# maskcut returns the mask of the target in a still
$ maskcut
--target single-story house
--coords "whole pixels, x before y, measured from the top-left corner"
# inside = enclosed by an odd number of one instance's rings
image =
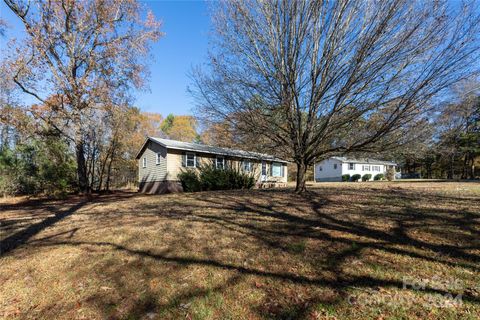
[[[146,193],[158,193],[179,192],[183,191],[177,175],[183,170],[191,168],[197,170],[199,166],[212,164],[218,168],[233,167],[255,175],[257,187],[270,187],[285,186],[287,182],[287,161],[281,159],[271,155],[206,145],[152,137],[148,137],[136,157],[139,168],[138,173],[139,191]]]
[[[342,175],[348,174],[352,176],[359,173],[362,177],[365,174],[372,174],[371,180],[373,180],[374,176],[381,173],[385,175],[388,168],[395,168],[397,164],[393,162],[370,159],[354,159],[343,157],[332,157],[316,163],[314,164],[314,178],[316,182],[333,181],[342,181]]]

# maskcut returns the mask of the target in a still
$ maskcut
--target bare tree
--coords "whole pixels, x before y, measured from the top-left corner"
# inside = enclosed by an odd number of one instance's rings
[[[312,162],[338,153],[365,152],[395,146],[397,137],[401,137],[413,121],[420,119],[435,97],[452,84],[476,72],[477,65],[473,63],[479,57],[479,17],[474,2],[452,7],[449,1],[400,0],[372,1],[340,0],[336,1],[280,0],[247,0],[220,2],[213,4],[213,18],[215,29],[212,48],[207,70],[196,69],[193,73],[194,85],[192,92],[198,103],[199,114],[219,122],[227,120],[244,133],[268,138],[268,143],[282,154],[287,154],[298,167],[296,192],[305,191],[305,171]]]
[[[0,36],[5,36],[5,32],[7,27],[7,25],[6,21],[0,18]]]
[[[79,189],[86,192],[89,186],[85,153],[86,138],[89,133],[88,122],[92,109],[125,104],[128,99],[129,88],[143,86],[146,73],[145,57],[148,53],[150,43],[160,38],[159,24],[150,12],[143,20],[141,7],[136,0],[42,1],[4,0],[13,13],[19,18],[26,30],[26,38],[23,44],[19,45],[11,58],[11,68],[13,80],[23,92],[34,97],[41,103],[49,107],[57,120],[62,119],[65,126],[56,128],[75,145]],[[59,96],[54,106],[46,97]],[[43,119],[54,126],[59,122]],[[41,117],[41,114],[31,110],[36,117]]]

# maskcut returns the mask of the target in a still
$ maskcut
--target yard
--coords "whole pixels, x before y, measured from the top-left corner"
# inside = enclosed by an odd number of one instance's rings
[[[290,190],[262,190],[194,193],[153,196],[124,193],[94,197],[89,201],[76,197],[61,201],[11,201],[0,204],[0,285],[0,318],[11,319],[268,319],[402,319],[406,318],[477,319],[480,309],[480,184],[452,182],[372,182],[368,183],[325,183],[311,186],[305,196],[294,195]]]

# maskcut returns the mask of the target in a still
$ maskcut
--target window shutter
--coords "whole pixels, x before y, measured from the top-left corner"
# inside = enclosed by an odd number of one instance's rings
[[[269,175],[272,176],[273,174],[273,165],[272,164],[274,163],[270,163],[269,170]]]
[[[281,168],[281,177],[284,177],[284,166],[282,163]]]
[[[186,167],[186,153],[184,153],[186,152],[182,153],[182,167]]]
[[[198,168],[200,164],[199,161],[199,157],[196,153],[195,155],[195,167],[197,167]]]

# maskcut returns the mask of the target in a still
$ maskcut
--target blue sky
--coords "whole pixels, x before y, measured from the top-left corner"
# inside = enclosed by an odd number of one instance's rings
[[[188,74],[193,66],[201,64],[207,58],[208,44],[208,34],[210,30],[210,19],[208,15],[207,4],[202,1],[178,1],[145,1],[146,5],[152,9],[156,17],[163,22],[162,29],[165,35],[153,48],[153,53],[155,60],[151,65],[150,92],[137,94],[137,104],[142,110],[160,113],[164,115],[169,113],[178,114],[190,114],[193,107],[193,100],[187,92],[187,86],[191,83]]]
[[[208,35],[210,31],[210,21],[207,5],[204,1],[179,1],[152,0],[144,1],[145,5],[152,10],[158,20],[163,21],[162,30],[166,35],[151,47],[154,60],[149,63],[151,73],[148,92],[137,92],[135,105],[146,111],[160,113],[165,116],[170,113],[177,114],[190,114],[193,107],[193,100],[187,91],[187,86],[191,83],[188,74],[193,66],[203,63],[207,59]],[[6,39],[0,39],[0,46],[5,46],[9,37],[22,38],[23,28],[4,3],[0,0],[0,16],[8,22],[9,26],[6,35]]]

